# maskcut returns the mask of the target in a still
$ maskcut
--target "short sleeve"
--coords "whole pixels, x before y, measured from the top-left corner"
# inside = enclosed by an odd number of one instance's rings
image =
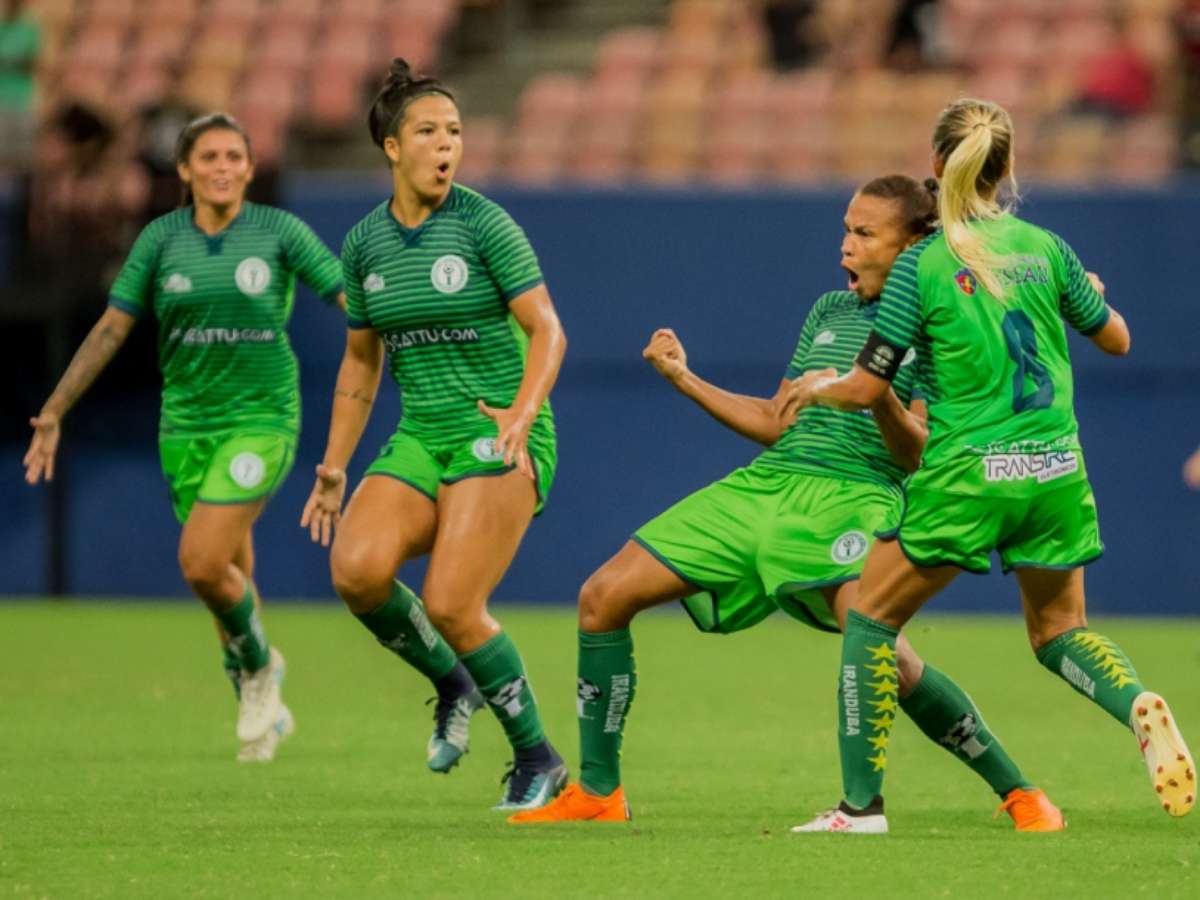
[[[154,285],[163,238],[163,229],[156,223],[152,222],[143,229],[136,240],[109,291],[109,305],[119,309],[137,318],[141,316],[153,301]]]
[[[343,244],[341,260],[341,271],[344,291],[347,299],[347,326],[352,329],[362,329],[372,327],[367,308],[359,255],[359,244],[352,232],[345,240]]]
[[[896,260],[885,284],[874,326],[875,333],[895,349],[906,349],[913,346],[922,324],[923,314],[918,279],[918,264],[925,242],[921,242],[903,252]]]
[[[784,375],[789,379],[795,379],[804,373],[804,362],[812,346],[812,341],[819,327],[819,323],[825,311],[825,294],[815,302],[806,318],[801,330],[793,355]]]
[[[544,278],[534,251],[524,232],[508,214],[496,204],[489,204],[477,222],[476,229],[479,250],[492,278],[500,288],[506,302],[510,302],[518,296],[542,283]]]
[[[1102,296],[1094,289],[1080,260],[1071,247],[1059,237],[1050,233],[1058,251],[1060,263],[1056,268],[1056,277],[1060,294],[1060,311],[1065,321],[1077,331],[1086,336],[1094,335],[1104,327],[1109,318],[1109,309]]]
[[[338,259],[308,225],[294,215],[287,213],[282,216],[281,235],[283,240],[288,268],[325,300],[332,302],[342,290],[343,282],[342,267]]]

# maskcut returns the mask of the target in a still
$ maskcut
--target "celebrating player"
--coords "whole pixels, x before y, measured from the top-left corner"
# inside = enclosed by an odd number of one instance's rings
[[[340,597],[380,642],[433,681],[437,691],[434,732],[427,747],[427,763],[433,771],[448,772],[467,749],[469,717],[487,700],[504,729],[515,755],[499,809],[539,807],[559,791],[567,778],[563,762],[546,738],[518,649],[486,609],[489,596],[512,560],[531,520],[546,501],[556,466],[555,426],[547,399],[565,351],[565,338],[532,248],[519,226],[496,204],[453,181],[463,148],[459,111],[450,92],[435,79],[414,77],[404,60],[396,60],[369,113],[370,134],[390,162],[394,194],[351,229],[342,254],[349,308],[347,344],[336,387],[327,449],[301,522],[325,545],[337,525],[331,556],[332,579]],[[358,486],[339,524],[346,465],[362,434],[379,383],[384,347],[404,404],[401,422]],[[428,552],[430,560],[421,600],[394,576],[403,562]]]
[[[192,202],[150,223],[140,234],[111,289],[108,308],[86,338],[39,415],[30,421],[36,431],[24,461],[29,484],[53,477],[61,421],[123,343],[137,320],[150,310],[158,320],[159,363],[164,382],[159,441],[161,460],[175,514],[183,525],[178,556],[184,578],[216,618],[223,643],[225,668],[239,695],[239,761],[269,761],[294,726],[280,693],[285,660],[268,642],[257,609],[252,528],[267,501],[284,480],[293,462],[300,418],[298,367],[286,333],[297,276],[328,300],[344,304],[337,259],[301,220],[284,211],[247,202],[244,195],[255,170],[250,143],[241,125],[220,112],[194,120],[179,135],[176,151],[178,173]]]
[[[879,661],[897,652],[900,627],[961,571],[988,572],[991,552],[998,551],[1004,571],[1016,570],[1030,641],[1038,660],[1136,734],[1159,802],[1174,817],[1193,807],[1196,785],[1192,761],[1165,700],[1145,689],[1128,658],[1112,640],[1087,628],[1082,567],[1102,555],[1095,502],[1088,482],[1073,409],[1073,383],[1063,319],[1108,354],[1124,355],[1131,341],[1125,322],[1103,299],[1103,285],[1085,272],[1073,250],[1059,237],[1013,216],[996,201],[999,187],[1012,173],[1012,123],[1007,111],[988,101],[963,99],[943,110],[933,135],[934,171],[941,181],[939,208],[942,229],[905,251],[892,270],[870,335],[850,373],[795,386],[786,402],[853,411],[873,408],[903,373],[902,362],[914,347],[928,379],[929,439],[921,468],[908,480],[900,524],[872,546],[857,597],[845,625],[840,675],[839,735],[845,795],[839,806],[794,831],[885,832],[881,792],[891,720],[859,721],[858,702],[885,702],[891,688],[873,677]]]
[[[786,379],[773,400],[732,394],[701,380],[688,367],[684,347],[670,329],[656,331],[643,354],[660,374],[724,425],[768,447],[752,464],[689,496],[638,530],[622,550],[587,580],[580,593],[578,706],[582,754],[581,779],[544,808],[511,816],[514,823],[578,820],[620,821],[630,817],[618,767],[623,731],[636,682],[629,622],[641,610],[680,598],[701,630],[726,633],[750,627],[780,607],[816,629],[837,633],[846,617],[873,531],[894,515],[904,474],[918,466],[925,437],[923,400],[912,399],[918,366],[905,364],[891,391],[882,394],[870,417],[827,409],[807,409],[789,426],[779,421],[777,403],[791,383]],[[823,294],[808,315],[786,375],[788,380],[830,367],[847,372],[874,321],[884,280],[898,254],[933,230],[936,203],[927,186],[895,174],[868,182],[853,196],[846,213],[841,265],[849,272],[849,290]],[[862,729],[904,710],[924,732],[983,777],[1001,797],[1020,830],[1059,830],[1063,818],[1042,792],[1028,783],[988,728],[971,700],[948,676],[925,664],[903,640],[895,653],[878,659],[864,682],[884,687],[891,700],[863,714]]]

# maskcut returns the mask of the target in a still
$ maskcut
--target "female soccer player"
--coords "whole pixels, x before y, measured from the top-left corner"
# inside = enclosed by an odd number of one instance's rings
[[[293,463],[300,418],[298,367],[286,333],[297,276],[325,299],[343,304],[339,262],[305,224],[288,212],[244,200],[255,169],[250,144],[239,122],[219,112],[193,120],[179,135],[176,154],[178,173],[192,202],[148,224],[139,236],[110,291],[109,306],[85,340],[39,415],[30,421],[36,431],[24,461],[28,483],[52,478],[62,419],[118,350],[137,320],[151,309],[158,322],[159,363],[164,382],[159,441],[161,460],[175,514],[183,525],[178,556],[184,579],[215,616],[224,645],[226,669],[240,697],[237,730],[241,761],[268,761],[295,725],[280,696],[285,661],[277,649],[269,645],[257,611],[252,526]]]
[[[487,610],[487,599],[509,565],[533,516],[544,504],[556,466],[555,430],[548,399],[565,351],[565,338],[532,248],[522,231],[498,205],[453,181],[463,150],[459,113],[452,94],[435,79],[414,77],[404,60],[396,60],[367,117],[372,139],[386,154],[393,177],[393,195],[350,230],[342,253],[348,300],[348,342],[336,385],[328,445],[301,522],[325,545],[338,518],[345,485],[344,469],[360,438],[378,386],[385,347],[405,407],[397,430],[368,469],[338,526],[330,557],[334,587],[375,638],[433,681],[439,696],[426,760],[433,771],[448,772],[467,748],[469,718],[486,700],[502,724],[515,755],[499,809],[523,809],[542,805],[559,791],[567,776],[561,759],[547,740],[518,650]],[[422,600],[394,577],[403,562],[428,552],[430,559]]]
[[[921,467],[906,484],[904,510],[898,526],[874,545],[866,561],[858,596],[847,618],[841,663],[839,733],[845,795],[839,807],[795,830],[875,833],[886,830],[881,793],[890,720],[860,728],[846,693],[857,685],[867,703],[882,698],[870,675],[877,660],[895,652],[900,629],[927,600],[950,583],[960,570],[988,572],[991,552],[998,551],[1004,571],[1016,570],[1030,642],[1039,661],[1136,733],[1159,801],[1173,817],[1191,810],[1196,790],[1193,763],[1164,699],[1146,689],[1118,645],[1087,628],[1082,568],[1103,552],[1073,409],[1073,386],[1063,319],[1109,354],[1124,355],[1131,343],[1125,321],[1102,298],[1103,288],[1061,238],[1015,217],[997,202],[998,189],[1013,170],[1011,118],[1003,108],[984,100],[962,99],[943,110],[933,136],[934,172],[940,179],[939,210],[943,230],[904,251],[890,274],[872,330],[851,372],[796,386],[788,403],[852,410],[869,409],[885,397],[913,347],[928,373],[929,437]]]
[[[909,363],[869,416],[824,409],[807,410],[789,427],[777,417],[776,400],[730,394],[700,379],[688,367],[684,348],[671,330],[656,331],[643,354],[663,377],[726,426],[768,447],[752,464],[691,495],[641,528],[619,553],[588,579],[580,593],[578,708],[583,760],[580,779],[544,808],[511,816],[515,823],[579,820],[614,821],[630,817],[618,768],[623,731],[636,682],[629,622],[643,609],[681,598],[701,630],[727,633],[752,626],[780,607],[816,629],[837,633],[844,621],[873,531],[894,514],[905,473],[917,467],[925,437],[923,400],[911,400],[919,373]],[[927,186],[895,174],[868,182],[853,197],[846,212],[842,256],[851,289],[823,294],[808,315],[787,372],[788,380],[829,366],[848,371],[875,318],[884,281],[898,254],[933,230],[936,203]],[[876,660],[868,681],[888,693],[887,701],[864,712],[859,727],[865,729],[903,709],[927,735],[973,769],[995,789],[1020,830],[1055,831],[1064,826],[1060,812],[1021,773],[989,730],[968,696],[947,676],[925,664],[904,641],[895,654]]]

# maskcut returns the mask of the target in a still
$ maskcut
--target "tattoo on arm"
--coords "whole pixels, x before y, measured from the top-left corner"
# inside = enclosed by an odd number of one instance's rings
[[[75,354],[46,405],[64,415],[87,389],[112,358],[127,337],[107,322],[99,322],[89,333]]]
[[[372,393],[362,389],[347,390],[340,388],[335,388],[334,397],[344,397],[358,401],[370,406],[373,402],[374,397]]]

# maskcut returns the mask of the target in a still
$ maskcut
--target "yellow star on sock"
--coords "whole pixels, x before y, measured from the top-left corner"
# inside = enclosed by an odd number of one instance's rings
[[[896,658],[894,649],[886,643],[882,643],[876,647],[866,647],[867,651],[871,653],[873,659],[878,660],[882,659],[894,662]]]
[[[868,761],[872,763],[876,772],[882,771],[886,768],[887,758],[885,752],[879,751],[874,757],[868,757]]]
[[[894,678],[898,673],[897,668],[885,661],[875,665],[868,664],[864,667],[871,671],[874,676],[885,678]]]
[[[881,751],[885,750],[889,740],[889,736],[886,734],[878,734],[867,737],[867,740],[877,751]]]
[[[884,731],[889,730],[893,727],[895,720],[893,716],[886,714],[878,718],[867,720],[869,724],[878,730]]]
[[[877,701],[869,701],[876,711],[890,713],[898,709],[898,705],[892,697],[886,696],[883,700]]]
[[[877,694],[898,694],[898,684],[894,681],[885,679],[877,682],[868,682],[868,686]]]

